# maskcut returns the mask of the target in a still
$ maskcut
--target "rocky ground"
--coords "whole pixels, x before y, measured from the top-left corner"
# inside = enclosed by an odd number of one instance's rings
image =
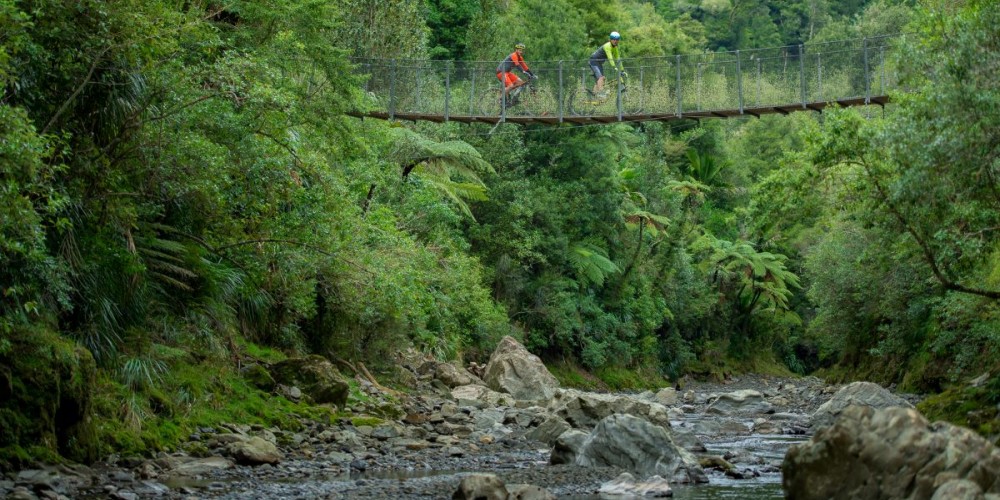
[[[0,479],[0,497],[19,499],[48,498],[388,498],[399,499],[452,498],[463,479],[476,472],[496,475],[508,491],[522,491],[507,498],[598,498],[598,492],[660,487],[652,482],[653,474],[665,477],[673,485],[695,490],[725,483],[730,496],[744,485],[770,485],[760,498],[780,496],[781,462],[789,445],[808,438],[811,417],[837,390],[812,377],[793,379],[746,375],[720,384],[685,380],[678,386],[636,394],[598,394],[557,388],[540,363],[518,345],[511,345],[516,361],[535,364],[498,375],[493,366],[465,368],[422,358],[406,361],[415,376],[414,391],[387,397],[386,388],[359,379],[372,401],[349,409],[358,414],[392,403],[399,418],[339,421],[334,425],[301,420],[302,428],[295,431],[237,424],[198,429],[183,448],[188,452],[163,453],[154,458],[113,457],[91,466],[57,466],[8,473]],[[625,471],[634,473],[640,482],[611,483]],[[487,389],[486,378],[507,392]],[[595,437],[602,428],[604,443]]]
[[[414,404],[447,415],[435,424],[401,424],[355,427],[346,421],[332,427],[305,421],[306,429],[296,433],[237,425],[201,430],[191,440],[203,443],[208,451],[203,458],[181,453],[165,454],[150,460],[117,458],[88,467],[54,467],[39,471],[24,471],[0,482],[0,492],[7,498],[307,498],[451,498],[463,476],[471,472],[495,473],[505,484],[536,484],[559,498],[582,498],[593,494],[625,470],[618,466],[549,465],[551,446],[526,437],[540,416],[526,409],[505,409],[496,415],[484,417],[485,405],[462,406],[435,395]],[[707,430],[715,436],[692,429],[692,423],[723,422],[730,417],[704,414],[712,395],[746,388],[773,394],[783,406],[777,410],[807,415],[830,396],[823,396],[822,385],[817,379],[782,379],[748,376],[723,384],[690,382],[686,392],[679,394],[672,419],[678,434],[694,433],[690,448],[704,451],[704,441],[733,433],[725,430]],[[252,435],[264,436],[264,441],[274,441],[280,458],[249,466],[249,460],[236,458],[230,440]],[[777,474],[777,464],[749,460],[751,473]],[[690,419],[684,415],[701,415],[705,418]],[[428,433],[413,430],[432,428]]]

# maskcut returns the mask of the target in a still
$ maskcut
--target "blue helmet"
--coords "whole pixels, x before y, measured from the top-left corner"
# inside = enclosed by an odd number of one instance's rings
[[[619,40],[621,39],[621,35],[616,31],[614,31],[610,33],[610,40]]]

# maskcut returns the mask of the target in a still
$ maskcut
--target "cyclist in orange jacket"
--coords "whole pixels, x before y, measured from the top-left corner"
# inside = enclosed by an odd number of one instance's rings
[[[528,83],[513,73],[515,66],[530,78],[534,79],[535,75],[530,71],[524,59],[523,54],[526,45],[518,42],[515,46],[515,51],[509,55],[497,68],[497,78],[504,84],[504,95],[506,98],[509,92]]]

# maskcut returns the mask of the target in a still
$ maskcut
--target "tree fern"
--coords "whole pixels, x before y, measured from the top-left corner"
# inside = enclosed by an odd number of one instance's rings
[[[699,153],[694,149],[687,150],[688,164],[682,166],[683,173],[689,178],[703,184],[711,186],[716,186],[721,185],[719,175],[724,167],[723,163],[716,161],[714,157],[706,153]]]
[[[467,201],[483,201],[487,199],[487,187],[480,177],[480,173],[494,173],[493,168],[474,147],[463,141],[436,142],[404,127],[397,127],[393,130],[395,147],[390,156],[402,167],[402,176],[405,178],[412,174],[416,174],[452,201],[466,216],[473,217]]]
[[[709,252],[707,263],[711,268],[711,275],[716,276],[722,290],[728,294],[734,303],[739,304],[736,317],[742,317],[741,323],[745,326],[750,316],[759,310],[780,310],[785,311],[789,310],[788,300],[792,294],[790,288],[799,286],[799,278],[785,267],[787,256],[765,252],[758,252],[749,242],[743,241],[733,242],[722,240],[706,234],[696,241],[692,248]]]
[[[610,260],[604,250],[590,243],[578,243],[571,246],[568,258],[576,273],[578,278],[582,281],[592,283],[600,287],[604,282],[606,277],[611,274],[620,271],[619,267]]]

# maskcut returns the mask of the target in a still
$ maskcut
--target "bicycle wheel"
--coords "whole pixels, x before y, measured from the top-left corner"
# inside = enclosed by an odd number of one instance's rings
[[[632,115],[641,114],[644,108],[643,104],[644,104],[643,94],[638,88],[631,88],[626,91],[623,90],[622,95],[622,109],[624,114]]]
[[[491,117],[500,115],[502,111],[500,99],[501,97],[501,89],[491,87],[484,91],[479,101],[479,109],[482,115]]]
[[[521,92],[515,105],[508,109],[508,114],[518,116],[546,116],[558,114],[558,107],[550,89],[546,88],[539,89],[531,89]]]
[[[579,116],[593,116],[596,112],[600,101],[594,97],[585,89],[581,87],[573,87],[570,91],[567,97],[567,107],[572,115]]]

